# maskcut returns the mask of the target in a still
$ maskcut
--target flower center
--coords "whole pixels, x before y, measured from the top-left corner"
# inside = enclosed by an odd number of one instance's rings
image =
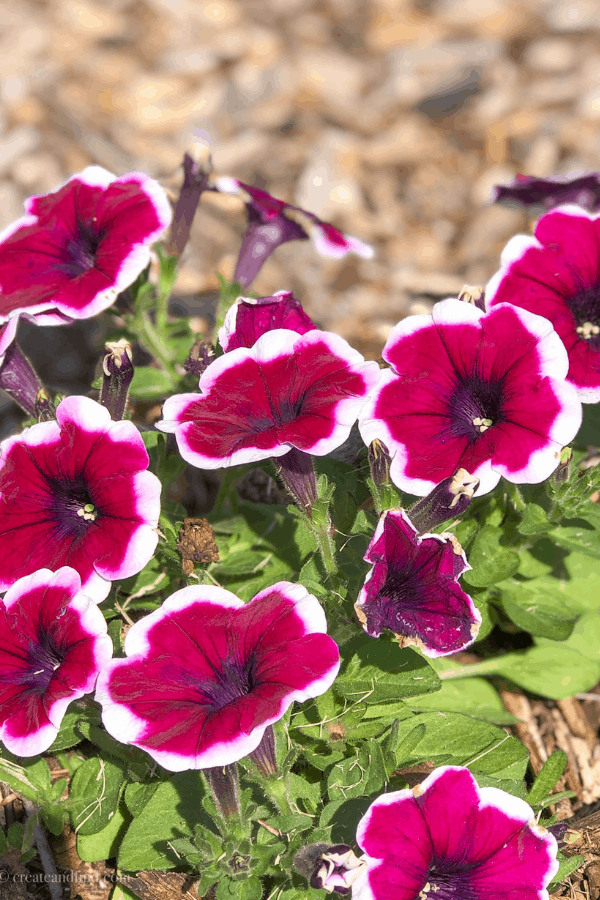
[[[182,666],[175,670],[171,664],[165,676],[171,682],[175,681],[189,688],[195,688],[202,696],[201,702],[216,711],[251,693],[255,686],[256,681],[254,672],[255,662],[252,653],[246,662],[238,659],[235,654],[231,654],[220,664],[219,668],[214,667],[213,677],[199,679],[193,668]]]
[[[470,871],[445,871],[442,867],[438,868],[434,865],[429,872],[428,879],[418,896],[420,900],[476,900],[477,896],[471,885]]]
[[[31,640],[27,652],[27,663],[26,667],[16,671],[3,673],[3,680],[10,683],[25,685],[31,693],[43,694],[48,687],[55,672],[63,662],[65,654],[56,647],[50,637],[44,633],[37,633],[37,642]]]
[[[455,389],[449,400],[448,408],[451,434],[456,437],[467,437],[473,441],[495,424],[502,420],[503,390],[503,382],[499,380],[487,380],[475,375],[468,378],[464,378]]]
[[[96,522],[101,512],[93,503],[85,480],[82,476],[78,479],[61,481],[53,480],[50,485],[52,497],[51,510],[58,528],[57,539],[68,537],[75,538],[82,537],[86,533],[90,523]]]
[[[70,277],[75,278],[83,274],[90,269],[94,267],[96,254],[103,237],[103,231],[97,229],[95,222],[90,223],[78,220],[77,224],[78,230],[78,235],[68,240],[66,244],[64,261],[61,267]]]
[[[576,321],[576,331],[581,339],[588,341],[598,338],[594,343],[600,348],[600,285],[593,286],[580,290],[576,295],[568,299],[568,305]]]

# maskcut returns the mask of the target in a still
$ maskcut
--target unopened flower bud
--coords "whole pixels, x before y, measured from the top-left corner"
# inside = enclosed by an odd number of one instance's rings
[[[105,346],[106,354],[102,362],[103,374],[103,379],[99,397],[99,402],[109,410],[112,419],[116,421],[123,419],[127,403],[129,389],[134,373],[131,344],[123,339],[117,342],[108,342]]]
[[[44,388],[29,360],[23,353],[17,342],[13,340],[0,359],[0,388],[7,394],[27,413],[31,416],[35,415],[35,402],[38,392]]]
[[[190,146],[184,156],[183,163],[184,177],[179,196],[175,206],[171,231],[171,237],[168,249],[169,255],[180,257],[189,239],[192,223],[202,194],[207,187],[212,165],[210,146],[206,140],[198,137]]]
[[[371,476],[375,485],[379,487],[389,482],[389,478],[390,464],[391,460],[388,449],[384,443],[376,438],[370,445],[368,449],[368,458]]]
[[[350,893],[352,885],[364,869],[366,863],[357,857],[352,849],[347,845],[342,844],[330,846],[325,843],[315,843],[302,848],[296,855],[294,859],[294,866],[307,880],[312,888],[321,889],[329,892],[334,891],[342,895]]]
[[[36,395],[34,405],[34,413],[39,422],[51,421],[56,418],[56,408],[45,389],[41,388]]]
[[[446,521],[461,516],[469,505],[480,483],[480,479],[469,474],[464,468],[460,468],[452,476],[442,480],[433,490],[430,494],[415,503],[408,512],[409,518],[418,532],[423,533],[429,532],[436,527]]]
[[[485,312],[485,293],[483,288],[479,286],[474,286],[464,285],[458,296],[458,299],[464,302],[470,303],[480,310]]]
[[[184,364],[184,369],[191,374],[200,376],[215,358],[215,352],[214,347],[211,341],[205,338],[198,338],[193,345],[187,358]]]
[[[561,452],[559,465],[553,474],[553,478],[556,483],[563,483],[569,480],[570,474],[570,463],[572,456],[572,451],[570,447],[564,447]]]

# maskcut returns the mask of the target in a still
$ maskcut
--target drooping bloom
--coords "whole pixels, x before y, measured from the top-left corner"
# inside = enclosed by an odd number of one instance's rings
[[[510,185],[497,185],[494,189],[492,201],[520,207],[541,207],[548,210],[563,204],[575,204],[593,213],[600,209],[600,173],[588,173],[564,178],[537,178],[518,174]]]
[[[332,845],[322,842],[303,846],[295,856],[293,862],[294,866],[307,880],[311,888],[319,889],[344,895],[350,894],[352,885],[367,866],[364,860],[358,859],[350,846],[344,844]]]
[[[157,477],[146,470],[149,458],[138,430],[131,421],[112,422],[107,409],[89,398],[72,396],[62,400],[56,411],[57,421],[40,422],[0,444],[0,591],[8,588],[19,578],[44,567],[55,570],[66,564],[78,571],[85,594],[98,602],[107,596],[112,581],[130,576],[141,570],[151,558],[156,548],[161,486]]]
[[[17,755],[29,757],[46,751],[55,739],[67,708],[71,702],[94,690],[98,672],[112,657],[112,643],[107,634],[106,622],[98,607],[80,590],[80,577],[74,569],[65,566],[54,573],[44,568],[16,581],[0,602],[0,738],[9,751]]]
[[[304,311],[299,301],[289,291],[280,291],[269,297],[256,298],[239,297],[227,313],[222,327],[219,331],[219,341],[224,351],[228,352],[239,347],[251,348],[263,334],[274,329],[286,329],[302,334],[315,329],[315,325]]]
[[[20,318],[24,318],[31,322],[35,321],[29,314],[17,314],[10,316],[4,324],[0,325],[0,388],[12,398],[28,415],[34,415],[36,411],[36,399],[39,391],[44,390],[43,385],[28,359],[24,354],[15,339]]]
[[[489,282],[486,292],[486,305],[491,308],[506,301],[545,318],[551,322],[566,348],[569,360],[568,381],[575,387],[582,402],[593,403],[600,401],[600,213],[592,214],[577,206],[562,206],[541,217],[537,223],[534,236],[517,235],[509,241],[502,254],[501,268]]]
[[[315,455],[324,455],[341,445],[347,438],[368,393],[379,379],[380,371],[375,362],[368,362],[342,338],[329,332],[314,330],[302,335],[286,329],[276,329],[265,334],[250,348],[241,347],[226,353],[211,364],[199,378],[200,393],[180,394],[167,399],[163,409],[164,419],[156,425],[161,430],[175,433],[180,453],[186,461],[201,468],[212,469],[286,455],[292,448]]]
[[[330,224],[322,221],[315,215],[278,199],[258,188],[250,186],[232,178],[217,178],[213,189],[221,192],[241,195],[246,205],[249,226],[244,236],[233,280],[245,286],[252,282],[269,256],[282,244],[292,240],[312,240],[315,247],[321,255],[339,258],[352,251],[365,258],[372,258],[374,251],[370,246],[355,238],[346,235]]]
[[[461,468],[450,477],[444,479],[425,497],[415,503],[409,510],[411,523],[420,533],[429,532],[450,519],[456,519],[465,513],[473,497],[479,486],[479,479],[470,475],[465,469]]]
[[[466,767],[439,767],[416,788],[386,793],[373,802],[357,827],[357,842],[364,852],[367,865],[353,886],[352,900],[423,900],[430,897],[445,900],[548,900],[547,887],[558,870],[556,838],[536,823],[532,809],[522,800],[494,787],[480,788]]]
[[[0,235],[0,322],[19,309],[34,314],[39,324],[60,324],[96,315],[111,306],[119,293],[129,286],[150,262],[150,247],[170,222],[171,212],[166,195],[158,183],[142,173],[131,173],[117,178],[101,167],[91,166],[73,177],[57,190],[44,195],[30,197],[25,203],[26,215],[10,225]]]
[[[321,695],[332,685],[339,668],[338,646],[326,633],[325,615],[318,601],[300,585],[282,581],[262,591],[246,604],[222,588],[203,585],[184,588],[165,600],[160,608],[131,626],[124,643],[126,659],[115,659],[104,668],[98,681],[96,699],[103,705],[103,724],[116,739],[145,749],[159,764],[172,771],[226,766],[257,750],[268,727],[282,717],[292,703]]]
[[[573,387],[565,381],[569,363],[564,346],[548,320],[505,302],[485,314],[469,303],[449,299],[435,304],[432,315],[412,315],[395,326],[382,354],[390,365],[360,414],[359,427],[365,444],[380,438],[393,456],[390,471],[393,482],[404,491],[421,496],[430,492],[436,485],[462,467],[480,482],[478,497],[492,490],[502,476],[515,483],[537,483],[547,478],[559,464],[561,448],[573,439],[581,423],[581,405]]]
[[[365,631],[372,637],[379,637],[384,629],[393,632],[399,639],[401,646],[416,645],[430,658],[458,652],[473,643],[477,636],[482,619],[472,600],[459,586],[457,578],[470,568],[461,547],[453,536],[434,534],[419,535],[404,510],[399,509],[383,512],[364,558],[372,567],[359,594],[355,608]]]

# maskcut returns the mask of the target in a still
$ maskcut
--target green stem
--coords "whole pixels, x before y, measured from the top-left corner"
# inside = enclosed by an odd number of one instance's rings
[[[511,482],[505,481],[505,489],[508,497],[512,503],[516,511],[523,513],[525,510],[527,505],[517,485]]]
[[[221,514],[226,503],[234,483],[239,479],[240,475],[238,468],[233,470],[227,469],[224,471],[222,479],[213,508],[210,515],[217,517]]]
[[[282,778],[265,780],[263,787],[284,815],[292,815],[294,811],[291,806],[288,799],[288,795],[285,783]]]
[[[173,365],[172,355],[162,339],[159,332],[145,313],[139,313],[133,318],[132,326],[139,337],[141,342],[146,348],[160,363],[171,379],[173,389],[177,387],[179,380],[178,376]]]
[[[449,669],[438,673],[441,680],[449,680],[487,675],[497,674],[506,662],[506,657],[501,657],[481,661],[481,662],[470,665],[457,667],[456,669]]]
[[[317,528],[313,525],[312,527],[316,538],[318,546],[325,569],[328,575],[332,576],[336,574],[338,570],[335,554],[334,544],[327,525],[321,528]]]

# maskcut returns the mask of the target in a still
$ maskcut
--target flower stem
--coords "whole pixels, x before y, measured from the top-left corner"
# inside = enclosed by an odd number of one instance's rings
[[[168,348],[162,339],[158,331],[145,313],[138,313],[133,319],[131,326],[139,338],[146,348],[159,362],[171,379],[173,390],[178,386],[179,378],[174,368],[172,356]]]
[[[505,657],[487,659],[471,665],[464,666],[460,666],[455,669],[449,669],[439,673],[440,680],[449,680],[487,675],[497,674],[500,669],[506,661]]]

